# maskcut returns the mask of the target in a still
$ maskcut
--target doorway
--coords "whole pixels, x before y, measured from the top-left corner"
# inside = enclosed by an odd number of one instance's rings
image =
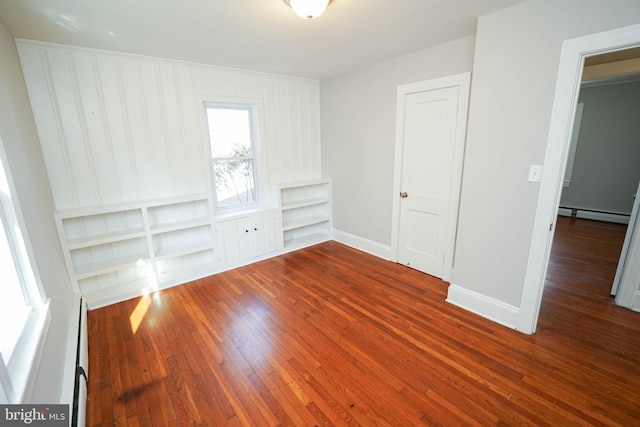
[[[575,116],[579,90],[585,58],[604,53],[640,47],[640,24],[565,41],[562,48],[548,141],[544,164],[545,168],[540,188],[540,193],[535,216],[532,238],[517,329],[530,334],[535,332],[537,324],[557,215],[572,126]]]
[[[558,234],[571,233],[572,238],[583,243],[582,248],[565,245],[561,259],[566,259],[568,267],[581,259],[592,259],[585,268],[593,268],[593,283],[601,280],[608,281],[609,289],[602,288],[603,281],[598,289],[602,296],[614,295],[625,260],[621,255],[625,233],[634,207],[634,199],[640,179],[640,170],[637,166],[637,160],[640,156],[640,126],[637,119],[640,115],[640,47],[590,57],[585,60],[583,79],[580,90],[558,211],[559,215],[551,253],[557,252]],[[604,250],[612,245],[618,249],[615,264],[619,264],[618,273],[610,271],[611,254],[603,252],[602,259],[607,258],[607,267],[599,270],[598,254],[586,252],[586,247],[593,251]],[[584,276],[582,283],[588,288],[589,278],[579,273],[575,276]],[[610,229],[614,229],[617,237],[622,230],[622,237],[617,240],[613,237]],[[589,246],[593,242],[597,242],[601,245]],[[635,65],[636,73],[629,64]],[[546,277],[549,285],[549,270]],[[558,256],[552,264],[557,264]],[[612,223],[609,228],[605,224]]]

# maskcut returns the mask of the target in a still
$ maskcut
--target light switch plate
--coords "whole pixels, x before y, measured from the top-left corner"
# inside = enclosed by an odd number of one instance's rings
[[[530,165],[529,175],[528,180],[530,182],[541,182],[542,170],[543,169],[542,165]]]

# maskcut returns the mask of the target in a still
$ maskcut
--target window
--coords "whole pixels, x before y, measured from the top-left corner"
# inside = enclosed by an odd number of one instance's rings
[[[0,299],[0,324],[4,325],[0,337],[0,353],[5,364],[9,363],[22,329],[28,316],[29,308],[22,291],[20,272],[16,267],[17,261],[14,257],[13,244],[9,240],[13,233],[9,225],[4,207],[5,203],[0,202],[0,271],[2,271],[2,280],[3,284],[2,295]],[[0,188],[0,198],[4,199],[6,196]],[[5,327],[10,324],[14,327]]]
[[[33,385],[34,372],[41,354],[44,337],[49,318],[48,304],[43,299],[32,268],[29,259],[11,194],[8,178],[0,155],[0,326],[0,398],[0,403],[22,403],[29,394]]]
[[[220,104],[205,104],[207,119],[211,161],[211,165],[215,206],[219,208],[227,208],[244,206],[255,204],[259,201],[258,195],[256,147],[256,135],[255,110],[252,106]]]

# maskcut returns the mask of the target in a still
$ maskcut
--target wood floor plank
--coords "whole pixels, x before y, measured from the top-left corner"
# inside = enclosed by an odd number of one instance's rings
[[[448,284],[401,265],[388,262],[332,241],[318,245],[89,313],[90,362],[88,426],[231,426],[516,425],[554,426],[585,425],[636,425],[640,423],[640,314],[615,306],[609,292],[626,227],[592,221],[559,218],[537,333],[531,337],[501,326],[445,302]]]

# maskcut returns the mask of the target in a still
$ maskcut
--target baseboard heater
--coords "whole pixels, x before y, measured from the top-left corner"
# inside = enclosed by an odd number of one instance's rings
[[[88,382],[88,339],[87,316],[87,306],[85,300],[81,297],[80,304],[80,308],[78,316],[78,330],[75,377],[73,404],[71,420],[71,426],[85,427],[86,423],[87,390]]]
[[[630,215],[600,211],[578,208],[563,207],[561,206],[558,211],[558,215],[563,216],[602,221],[623,224],[629,224],[630,219]]]

